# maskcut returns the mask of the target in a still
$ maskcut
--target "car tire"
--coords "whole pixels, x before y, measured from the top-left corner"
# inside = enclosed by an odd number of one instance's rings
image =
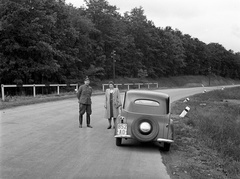
[[[159,130],[159,125],[154,119],[150,118],[147,115],[146,117],[140,118],[133,121],[131,128],[133,136],[139,141],[142,142],[146,142],[153,141],[154,137],[155,139],[158,134]],[[152,128],[150,133],[149,134],[145,134],[141,133],[140,128],[141,127],[139,127],[142,122],[148,122],[151,126]]]
[[[122,138],[116,138],[116,146],[121,146],[122,144]]]
[[[165,141],[163,149],[165,151],[169,151],[170,149],[171,143],[166,143]]]

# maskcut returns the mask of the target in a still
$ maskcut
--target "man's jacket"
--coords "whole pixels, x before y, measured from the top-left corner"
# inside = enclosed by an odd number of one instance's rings
[[[92,88],[92,87],[88,86],[90,85],[83,84],[85,85],[81,85],[78,90],[77,95],[77,97],[79,101],[79,103],[84,104],[89,104],[93,103],[91,102]]]

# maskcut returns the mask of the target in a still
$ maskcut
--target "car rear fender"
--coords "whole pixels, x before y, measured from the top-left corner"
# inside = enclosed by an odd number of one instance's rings
[[[157,116],[155,117],[158,122],[159,126],[159,131],[158,138],[163,138],[167,139],[168,135],[168,129],[169,119],[170,115],[169,114],[167,115]]]
[[[173,140],[174,138],[174,129],[173,120],[171,119],[170,118],[169,123],[167,126],[168,129],[167,136],[168,134],[167,138]]]

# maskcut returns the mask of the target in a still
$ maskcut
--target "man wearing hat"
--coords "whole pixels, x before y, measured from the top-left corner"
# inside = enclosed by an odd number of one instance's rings
[[[79,128],[82,128],[82,125],[83,115],[86,111],[86,115],[87,127],[92,128],[92,126],[90,124],[90,116],[92,112],[91,105],[92,104],[91,99],[92,91],[92,87],[89,86],[90,82],[89,78],[87,76],[84,81],[85,84],[80,86],[77,93],[77,97],[79,102]]]

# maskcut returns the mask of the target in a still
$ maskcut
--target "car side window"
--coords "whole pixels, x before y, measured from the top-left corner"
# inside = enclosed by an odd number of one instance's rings
[[[156,101],[144,99],[138,99],[134,101],[135,104],[140,105],[144,105],[157,107],[160,106],[160,103]]]

